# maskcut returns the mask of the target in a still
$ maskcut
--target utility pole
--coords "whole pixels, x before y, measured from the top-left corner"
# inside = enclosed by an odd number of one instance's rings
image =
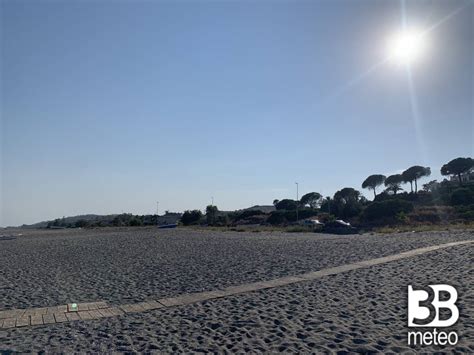
[[[214,206],[214,198],[212,195],[211,200],[211,206]]]
[[[298,207],[299,201],[298,203],[299,195],[298,197],[299,193],[298,195],[299,183],[297,182],[295,182],[296,186],[296,221],[297,223],[299,219],[298,216]]]
[[[156,213],[157,219],[156,217],[157,221],[157,226],[159,223],[159,218],[158,220],[159,212],[159,203],[157,200],[156,204],[157,204]]]

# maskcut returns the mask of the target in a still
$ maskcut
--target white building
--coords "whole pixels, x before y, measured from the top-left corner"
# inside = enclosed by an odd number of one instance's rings
[[[463,183],[474,182],[474,169],[471,169],[470,171],[463,174],[461,174],[461,180]],[[452,175],[450,178],[450,182],[459,182],[459,179],[457,175]]]

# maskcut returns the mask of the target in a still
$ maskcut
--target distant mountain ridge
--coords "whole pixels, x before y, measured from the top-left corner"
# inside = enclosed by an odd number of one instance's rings
[[[91,214],[86,214],[84,215],[79,215],[60,218],[56,219],[66,224],[74,224],[79,221],[82,220],[89,222],[99,222],[97,221],[107,222],[111,221],[120,214],[101,215]],[[22,225],[21,228],[46,228],[49,224],[54,222],[56,220],[51,220],[47,221],[43,221],[39,222],[29,225]]]
[[[56,227],[55,225],[65,226],[66,225],[73,226],[79,222],[96,223],[110,224],[115,219],[121,216],[135,216],[129,213],[125,213],[123,214],[114,214],[106,215],[88,214],[64,217],[51,220],[43,221],[28,225],[24,224],[20,228],[41,228]],[[164,215],[158,216],[158,224],[175,223],[181,217],[181,213],[175,213],[171,212]],[[252,211],[260,210],[261,211],[268,214],[276,210],[273,205],[255,205],[253,206],[235,211],[235,212]],[[222,213],[228,213],[232,211],[219,211]],[[146,216],[152,216],[151,214]]]

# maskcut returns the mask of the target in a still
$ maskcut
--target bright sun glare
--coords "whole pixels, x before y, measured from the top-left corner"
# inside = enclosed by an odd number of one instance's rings
[[[394,63],[401,65],[407,65],[412,63],[419,59],[424,52],[426,48],[426,41],[422,33],[416,30],[403,30],[393,36],[390,40],[388,45],[389,57]]]

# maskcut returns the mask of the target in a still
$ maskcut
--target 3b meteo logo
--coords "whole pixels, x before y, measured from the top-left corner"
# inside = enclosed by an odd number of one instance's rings
[[[414,290],[410,284],[408,287],[408,327],[416,327],[433,328],[433,331],[420,331],[408,332],[408,344],[411,345],[455,345],[458,341],[458,336],[456,332],[452,331],[448,333],[443,331],[438,331],[435,327],[449,327],[455,324],[459,317],[459,311],[456,305],[458,294],[455,288],[449,285],[443,284],[437,285],[429,285],[427,289]],[[444,318],[442,320],[440,315],[442,309]],[[439,299],[444,292],[444,300]],[[447,312],[450,317],[445,317]]]

